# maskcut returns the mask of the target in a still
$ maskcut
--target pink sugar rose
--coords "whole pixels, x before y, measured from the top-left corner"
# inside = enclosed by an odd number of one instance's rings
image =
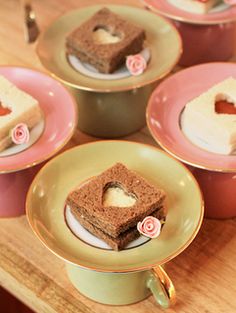
[[[146,60],[144,58],[141,54],[137,54],[135,55],[131,55],[126,58],[126,66],[129,71],[131,75],[136,76],[137,76],[143,73],[147,66]]]
[[[236,0],[224,0],[225,3],[229,5],[236,5]]]
[[[29,130],[26,124],[22,123],[21,123],[19,124],[18,124],[12,129],[11,134],[11,138],[13,142],[14,143],[18,145],[23,144],[28,142],[30,137],[29,132]]]
[[[160,234],[161,228],[161,222],[156,218],[152,216],[147,216],[142,222],[138,222],[137,227],[138,231],[143,235],[147,237],[153,238],[157,238]]]

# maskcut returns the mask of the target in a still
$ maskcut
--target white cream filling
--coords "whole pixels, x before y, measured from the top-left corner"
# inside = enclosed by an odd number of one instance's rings
[[[106,207],[110,206],[121,207],[129,207],[133,206],[136,202],[136,201],[135,197],[126,193],[125,193],[123,189],[118,187],[110,187],[104,192],[103,199],[103,206]]]
[[[95,43],[100,44],[113,44],[121,41],[121,38],[119,36],[112,34],[108,31],[102,28],[99,28],[93,32],[93,39]]]

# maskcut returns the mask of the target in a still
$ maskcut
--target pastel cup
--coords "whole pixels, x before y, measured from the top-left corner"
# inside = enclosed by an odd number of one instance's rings
[[[164,309],[168,308],[175,303],[176,297],[174,287],[170,279],[162,267],[156,267],[150,270],[127,273],[109,273],[99,272],[83,269],[70,263],[66,263],[66,267],[69,278],[73,285],[78,289],[80,293],[93,300],[100,303],[112,305],[127,305],[141,301],[148,297],[152,294],[159,305]]]
[[[0,174],[0,204],[1,202],[0,209],[0,217],[12,217],[19,216],[25,214],[25,203],[26,195],[28,191],[30,185],[33,179],[42,165],[37,165],[37,166],[27,169],[15,172],[3,174]]]
[[[226,155],[213,153],[199,147],[188,140],[181,130],[180,119],[181,114],[186,104],[216,84],[230,77],[236,78],[236,65],[232,63],[225,63],[211,63],[195,66],[181,71],[173,75],[161,83],[156,89],[149,100],[147,111],[147,122],[153,137],[164,149],[184,163],[189,168],[196,178],[200,186],[204,196],[205,206],[205,216],[212,218],[230,218],[236,216],[236,198],[235,194],[236,186],[236,159],[235,155]]]
[[[196,178],[202,190],[206,207],[205,216],[209,218],[219,218],[217,219],[226,218],[231,218],[236,216],[236,198],[235,194],[236,186],[236,172],[226,173],[228,172],[218,172],[200,169],[195,167],[187,166]]]
[[[182,66],[190,66],[202,63],[211,62],[228,61],[234,54],[235,47],[236,11],[236,6],[225,7],[221,3],[221,8],[215,8],[215,11],[207,14],[196,14],[183,10],[182,10],[171,4],[166,0],[143,0],[145,6],[169,19],[174,24],[181,36],[183,44],[183,53],[179,63]]]
[[[156,83],[139,88],[136,88],[126,91],[104,93],[100,92],[93,92],[84,90],[80,90],[76,88],[70,88],[71,93],[73,94],[77,102],[79,113],[80,111],[78,126],[80,130],[90,135],[102,138],[115,138],[127,135],[136,131],[145,126],[146,122],[145,115],[146,105],[149,97],[156,85]]]
[[[53,22],[40,38],[37,47],[37,53],[42,64],[49,71],[68,87],[77,100],[79,112],[78,128],[84,132],[97,137],[110,138],[114,138],[127,135],[140,129],[146,124],[145,115],[147,100],[158,81],[170,72],[178,62],[182,51],[182,44],[179,34],[170,22],[157,15],[135,7],[109,4],[105,6],[123,18],[145,29],[147,39],[146,42],[151,55],[145,71],[140,75],[136,76],[130,75],[124,78],[114,79],[111,76],[107,79],[98,78],[90,75],[86,75],[70,63],[65,44],[65,38],[75,29],[103,7],[103,5],[88,6],[69,12]],[[168,48],[172,45],[172,49]]]
[[[175,25],[179,32],[181,36],[183,43],[183,53],[178,65],[185,66],[190,66],[198,64],[203,63],[218,61],[227,61],[234,55],[235,45],[236,26],[235,22],[223,23],[218,24],[214,25],[202,25],[172,20],[173,24]]]
[[[0,217],[7,217],[18,216],[25,213],[25,201],[27,192],[31,182],[38,171],[47,159],[51,158],[55,154],[69,141],[75,129],[77,122],[77,108],[74,100],[66,88],[62,84],[46,74],[29,68],[6,66],[0,66],[0,74],[4,76],[22,90],[31,95],[38,100],[44,121],[44,128],[39,138],[30,146],[26,149],[21,151],[14,151],[14,153],[0,157]]]
[[[68,276],[73,285],[84,295],[95,301],[107,304],[117,305],[130,304],[140,301],[153,294],[158,304],[165,308],[169,307],[175,300],[175,291],[171,281],[161,266],[165,264],[184,250],[194,239],[201,225],[204,211],[201,192],[196,181],[190,172],[179,162],[172,158],[164,152],[151,146],[127,141],[106,141],[93,142],[70,149],[48,162],[39,172],[32,183],[27,196],[26,207],[28,221],[36,235],[52,252],[65,261]],[[65,202],[69,193],[77,186],[107,169],[117,162],[121,162],[131,169],[136,171],[149,181],[166,191],[166,201],[168,212],[165,223],[158,238],[148,240],[118,252],[100,247],[88,238],[88,234],[82,237],[78,233],[75,237],[65,217]],[[112,151],[112,153],[103,153],[107,151]]]

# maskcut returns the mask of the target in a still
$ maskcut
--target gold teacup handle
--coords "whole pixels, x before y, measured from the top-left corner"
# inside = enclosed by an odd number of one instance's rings
[[[171,280],[167,274],[161,266],[156,266],[158,267],[155,267],[150,270],[150,274],[147,281],[147,286],[151,291],[155,298],[155,299],[159,305],[163,308],[167,309],[168,308],[175,303],[176,299],[176,294],[174,286]]]

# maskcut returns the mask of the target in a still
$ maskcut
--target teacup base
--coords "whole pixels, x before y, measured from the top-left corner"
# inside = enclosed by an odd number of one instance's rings
[[[213,62],[228,61],[232,57],[234,53],[235,41],[235,24],[234,22],[218,24],[214,25],[202,25],[186,23],[187,22],[174,21],[172,20],[173,23],[179,31],[182,38],[183,44],[183,53],[178,65],[185,67],[209,62]]]
[[[16,217],[25,214],[25,202],[27,193],[30,185],[34,177],[42,165],[37,165],[37,166],[27,169],[15,172],[10,173],[0,174],[0,204],[1,202],[0,211],[0,217]]]
[[[126,136],[139,130],[146,125],[145,115],[147,102],[150,95],[157,83],[155,83],[139,88],[135,88],[129,91],[101,93],[99,92],[82,90],[78,90],[74,88],[69,88],[75,97],[78,105],[79,116],[78,123],[78,128],[83,132],[95,137],[104,138],[114,138]]]
[[[171,304],[175,302],[175,289],[170,279],[161,267],[156,267],[150,270],[124,273],[116,273],[98,272],[91,270],[84,269],[70,263],[66,263],[67,272],[70,280],[75,287],[80,293],[96,302],[109,305],[126,305],[135,303],[143,300],[152,294],[153,294],[157,303],[163,308],[168,308]]]
[[[147,279],[147,271],[141,272],[124,274],[116,273],[102,273],[89,270],[84,270],[74,266],[67,265],[67,269],[68,275],[72,283],[79,291],[81,293],[87,297],[97,302],[110,305],[125,305],[130,304],[141,301],[151,295],[151,291],[146,287],[145,282]],[[140,286],[145,286],[144,288]]]
[[[204,200],[205,204],[205,217],[210,218],[221,219],[225,219],[229,218],[236,217],[236,198],[235,194],[236,186],[236,173],[230,173],[218,172],[196,168],[188,166],[191,171],[197,180],[203,193]]]

